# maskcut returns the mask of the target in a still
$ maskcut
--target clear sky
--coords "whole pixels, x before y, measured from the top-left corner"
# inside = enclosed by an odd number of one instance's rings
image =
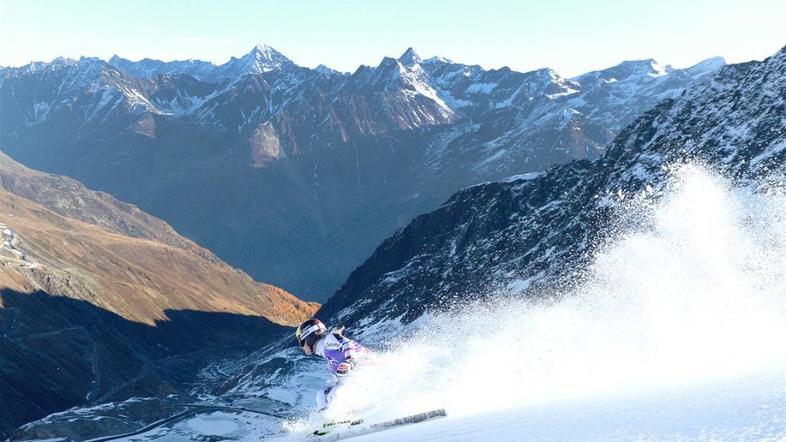
[[[661,63],[684,67],[718,54],[731,63],[763,58],[786,46],[786,0],[655,0],[637,1],[607,0],[491,0],[475,1],[453,0],[215,0],[0,0],[0,66],[18,66],[33,61],[48,61],[56,57],[96,56],[106,59],[115,54],[134,60],[147,57],[165,60],[196,58],[221,63],[247,52],[258,42],[274,47],[299,64],[312,67],[321,63],[345,71],[354,71],[359,64],[377,65],[383,56],[398,56],[410,45],[423,57],[441,55],[462,63],[479,64],[487,68],[506,66],[523,71],[549,66],[567,77],[632,59],[654,58]]]

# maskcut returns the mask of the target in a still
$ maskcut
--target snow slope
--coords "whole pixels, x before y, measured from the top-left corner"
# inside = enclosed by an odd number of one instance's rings
[[[756,441],[782,441],[786,436],[786,394],[784,390],[784,372],[773,371],[741,378],[662,391],[655,393],[617,395],[551,403],[469,415],[460,415],[350,438],[354,441],[498,441],[617,441],[638,440],[642,441],[731,440]],[[240,414],[215,412],[183,421],[170,428],[150,432],[145,435],[121,440],[127,441],[164,440],[174,442],[193,441],[196,435],[224,440],[257,441],[278,430],[276,422],[248,413]],[[268,440],[291,441],[304,440],[305,430],[282,436],[272,436]]]
[[[418,441],[533,441],[556,440],[564,441],[691,440],[725,440],[770,441],[783,440],[786,436],[786,395],[783,390],[783,373],[768,373],[762,378],[754,377],[640,396],[606,398],[569,402],[563,402],[486,414],[449,418],[391,430],[351,439],[359,441],[382,441],[395,440]]]
[[[786,196],[779,192],[753,192],[747,187],[736,187],[723,177],[697,166],[686,166],[673,176],[660,200],[644,195],[623,207],[617,217],[623,227],[597,252],[587,278],[566,292],[537,301],[498,298],[493,302],[463,305],[448,313],[428,315],[398,332],[406,336],[378,356],[376,363],[360,369],[342,386],[327,415],[340,416],[352,407],[372,423],[445,406],[450,418],[368,436],[357,440],[780,440],[786,439],[786,295],[782,282],[786,268]],[[360,338],[394,334],[387,322],[366,327]],[[302,432],[284,438],[297,441]]]

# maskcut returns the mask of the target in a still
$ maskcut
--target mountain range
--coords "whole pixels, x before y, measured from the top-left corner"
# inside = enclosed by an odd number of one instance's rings
[[[783,178],[783,167],[786,161],[786,47],[764,61],[727,65],[708,81],[691,87],[679,97],[666,99],[624,128],[606,148],[604,157],[554,166],[541,173],[514,176],[502,181],[481,184],[459,191],[437,210],[418,217],[381,244],[364,264],[357,268],[342,287],[318,312],[324,317],[351,324],[395,320],[407,324],[437,305],[498,294],[536,296],[539,288],[554,288],[578,279],[606,235],[615,232],[612,217],[620,215],[616,210],[638,195],[659,196],[675,171],[685,164],[698,164],[730,178],[739,186],[768,180],[774,183]]]
[[[326,300],[380,242],[416,216],[439,207],[452,193],[470,185],[536,171],[576,159],[596,159],[625,125],[663,99],[678,97],[686,87],[706,80],[725,63],[717,57],[687,69],[676,69],[648,60],[633,61],[568,79],[547,68],[524,73],[505,68],[489,70],[436,57],[423,60],[411,48],[398,58],[384,58],[377,67],[362,66],[349,75],[323,67],[303,68],[268,46],[257,46],[249,53],[219,66],[201,61],[163,62],[149,59],[133,62],[116,56],[106,62],[95,58],[63,59],[0,71],[0,145],[11,157],[31,167],[68,176],[134,204],[171,224],[175,229],[260,280],[276,284],[306,299]]]

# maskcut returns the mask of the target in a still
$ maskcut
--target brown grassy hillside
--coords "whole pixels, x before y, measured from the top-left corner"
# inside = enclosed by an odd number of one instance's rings
[[[165,309],[234,313],[264,317],[278,324],[291,325],[298,323],[316,310],[317,304],[303,302],[280,288],[254,281],[245,273],[229,266],[207,250],[179,235],[166,223],[104,193],[90,191],[74,180],[30,170],[0,154],[0,221],[15,232],[14,246],[27,256],[28,263],[18,262],[18,257],[8,253],[0,255],[4,264],[0,272],[0,284],[4,287],[27,291],[40,289],[48,293],[81,299],[131,320],[150,324],[165,318]]]

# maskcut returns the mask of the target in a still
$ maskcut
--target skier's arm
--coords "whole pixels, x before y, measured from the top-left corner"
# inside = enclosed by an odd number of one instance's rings
[[[354,367],[356,361],[361,358],[364,354],[368,352],[363,346],[356,342],[345,337],[341,344],[341,350],[344,356],[344,360],[349,363]]]
[[[331,373],[339,377],[344,377],[348,375],[355,366],[356,361],[364,357],[368,351],[356,342],[343,336],[342,335],[328,335],[324,352],[324,356],[327,360]]]
[[[354,349],[350,340],[346,340],[345,342],[342,342],[341,348],[336,353],[336,363],[334,366],[333,373],[337,376],[341,378],[348,376],[351,371],[355,366]]]

